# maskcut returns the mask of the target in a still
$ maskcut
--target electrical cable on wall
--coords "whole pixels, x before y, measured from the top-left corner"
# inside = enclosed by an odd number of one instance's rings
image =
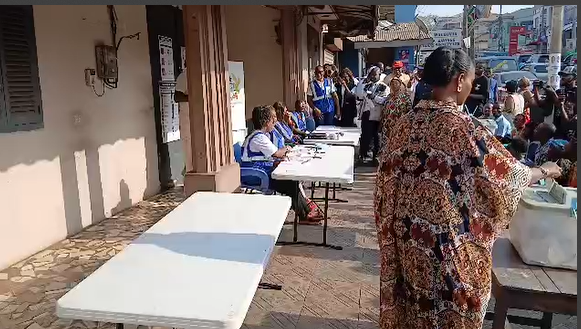
[[[123,36],[117,41],[117,27],[118,17],[114,5],[107,5],[109,16],[110,22],[110,26],[112,37],[112,45],[115,46],[115,51],[118,52],[121,44],[124,39],[135,39],[139,40],[141,32],[139,32],[129,35]],[[119,77],[118,78],[119,67],[117,67],[117,78],[104,79],[103,82],[105,88],[111,89],[115,89],[118,87]]]
[[[97,97],[103,97],[106,91],[105,84],[104,80],[102,80],[102,92],[100,93],[98,93],[95,87],[94,81],[91,85],[93,91]]]

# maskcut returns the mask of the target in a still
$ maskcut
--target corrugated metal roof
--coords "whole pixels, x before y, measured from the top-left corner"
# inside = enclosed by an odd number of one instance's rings
[[[395,24],[383,29],[376,29],[373,40],[364,35],[353,37],[348,37],[349,40],[353,42],[387,42],[398,41],[421,40],[431,39],[430,35],[424,31],[414,22],[407,23],[401,23]]]

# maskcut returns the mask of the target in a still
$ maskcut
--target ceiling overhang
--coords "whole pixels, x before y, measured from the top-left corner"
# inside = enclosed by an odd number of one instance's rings
[[[307,6],[306,15],[315,15],[323,24],[327,24],[329,34],[335,37],[347,37],[359,35],[372,35],[377,26],[379,13],[377,5],[324,5],[312,6]]]

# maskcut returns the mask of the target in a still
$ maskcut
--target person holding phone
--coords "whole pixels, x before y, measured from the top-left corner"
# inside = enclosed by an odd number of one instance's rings
[[[355,89],[358,82],[349,68],[344,68],[338,78],[338,82],[336,86],[337,93],[341,109],[341,120],[339,120],[339,126],[346,127],[354,127],[355,125],[354,120],[357,116]]]

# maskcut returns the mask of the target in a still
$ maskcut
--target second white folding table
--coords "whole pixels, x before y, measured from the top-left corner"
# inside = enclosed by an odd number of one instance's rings
[[[339,134],[338,139],[321,139],[305,138],[303,142],[307,145],[328,145],[345,146],[358,147],[362,130],[358,127],[343,127],[328,125],[321,125],[315,129],[314,133],[335,133]],[[347,200],[337,198],[336,195],[337,185],[335,182],[332,187],[332,196],[331,201],[346,203]],[[311,187],[311,199],[314,199],[315,186],[316,182],[312,182]],[[343,187],[339,184],[339,189],[344,190],[350,190],[350,188]]]
[[[303,145],[295,147],[289,156],[289,160],[279,164],[272,174],[272,178],[279,180],[289,180],[303,182],[321,182],[325,183],[324,204],[324,219],[322,243],[298,242],[298,218],[295,216],[293,228],[293,241],[288,243],[284,242],[278,244],[301,244],[322,246],[340,250],[342,247],[327,244],[328,214],[329,196],[330,184],[351,184],[354,180],[354,163],[353,159],[354,155],[354,148],[347,146],[328,146],[323,149]]]

